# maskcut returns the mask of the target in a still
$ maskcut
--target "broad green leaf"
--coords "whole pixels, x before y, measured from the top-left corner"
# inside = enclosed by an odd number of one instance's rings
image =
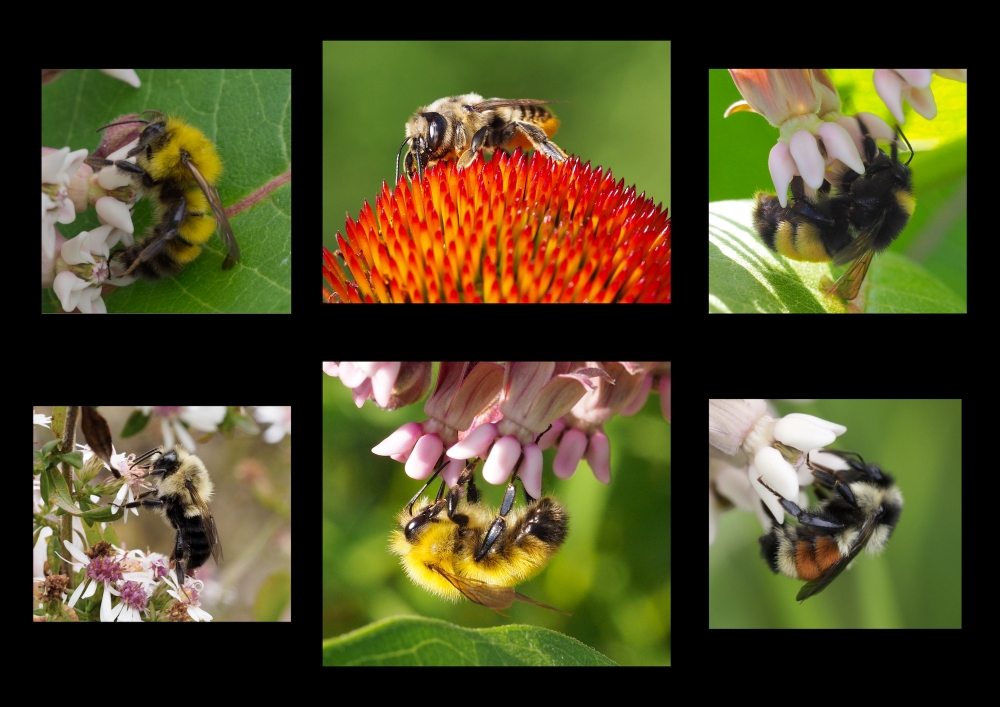
[[[548,629],[520,624],[484,629],[470,629],[434,619],[402,617],[379,621],[357,631],[323,642],[323,664],[346,666],[431,665],[446,666],[605,665],[615,665],[608,658],[573,638]]]
[[[792,312],[965,312],[964,302],[919,264],[891,250],[875,257],[858,298],[849,303],[824,291],[846,268],[832,268],[831,263],[812,263],[787,259],[766,248],[755,235],[750,216],[753,200],[735,200],[710,203],[709,244],[709,312],[777,313]]]

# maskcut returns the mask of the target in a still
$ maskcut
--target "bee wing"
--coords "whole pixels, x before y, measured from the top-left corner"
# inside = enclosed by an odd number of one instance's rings
[[[516,599],[524,602],[529,603],[548,609],[558,612],[567,616],[571,616],[571,614],[555,608],[546,604],[533,600],[526,596],[515,591],[514,593]]]
[[[222,266],[222,270],[227,270],[240,260],[240,251],[233,232],[221,202],[217,189],[208,182],[193,163],[185,159],[185,164],[189,170],[211,206],[218,224],[219,234],[228,251]]]
[[[199,510],[204,520],[207,533],[209,537],[211,553],[217,564],[223,559],[223,554],[216,526],[208,504],[202,499],[193,484],[189,482],[186,487],[190,494],[193,502]]]
[[[464,106],[466,109],[477,112],[481,112],[507,106],[525,106],[549,104],[554,103],[554,101],[537,100],[529,99],[506,99],[492,98],[476,104]]]
[[[841,265],[860,257],[868,251],[872,250],[875,238],[881,229],[884,222],[884,212],[874,224],[859,233],[857,237],[852,240],[851,244],[837,253],[834,259],[835,264]]]
[[[877,524],[882,515],[880,511],[871,515],[862,528],[849,551],[830,567],[829,571],[822,576],[805,584],[798,593],[796,599],[802,601],[811,596],[820,592],[834,580],[850,563],[868,543]]]
[[[828,291],[851,301],[856,298],[875,252],[869,249],[858,258]]]
[[[476,603],[495,610],[504,615],[500,610],[508,608],[516,601],[516,592],[510,587],[503,587],[492,585],[477,579],[457,576],[436,565],[430,565],[430,568],[442,575],[446,579],[467,598]]]
[[[828,291],[847,299],[852,299],[856,298],[873,258],[874,253],[873,246],[875,238],[880,231],[884,221],[884,214],[870,227],[860,232],[850,245],[838,252],[834,260],[835,264],[841,265],[850,261],[854,261],[849,268]]]
[[[517,600],[532,604],[568,615],[567,613],[545,604],[534,600],[516,591],[511,587],[495,586],[477,579],[454,575],[437,565],[429,566],[444,577],[467,598],[474,602],[495,610],[503,616],[508,616],[500,610],[508,608]]]

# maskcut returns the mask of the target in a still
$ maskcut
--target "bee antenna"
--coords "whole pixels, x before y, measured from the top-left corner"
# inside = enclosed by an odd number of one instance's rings
[[[411,138],[407,137],[403,142],[400,147],[398,152],[395,164],[395,180],[394,184],[398,183],[398,169],[400,156],[404,145],[408,144]]]
[[[110,127],[129,124],[137,123],[148,124],[149,121],[141,119],[133,119],[135,120],[130,120],[109,124],[97,129],[95,132],[100,132]]]
[[[900,128],[899,125],[896,125],[896,131],[903,139],[907,146],[910,153],[910,157],[906,164],[907,166],[913,158],[913,152],[912,147]],[[896,148],[894,144],[894,152]]]
[[[436,465],[433,473],[424,485],[410,500],[407,505],[409,510],[408,511],[412,516],[412,508],[414,504],[420,496],[438,476],[445,466],[449,463],[450,459],[443,454],[442,454],[437,465]],[[441,497],[440,491],[438,498]]]

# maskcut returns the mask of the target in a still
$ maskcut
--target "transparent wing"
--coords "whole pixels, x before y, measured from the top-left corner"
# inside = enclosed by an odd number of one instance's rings
[[[492,609],[505,616],[501,609],[508,608],[517,600],[533,604],[568,615],[560,610],[529,598],[517,592],[511,587],[504,587],[490,584],[477,579],[457,576],[436,565],[430,565],[430,568],[442,575],[469,600]]]
[[[193,484],[189,482],[185,485],[189,492],[194,503],[199,510],[205,522],[205,526],[210,542],[212,555],[217,564],[223,559],[223,554],[216,526],[208,504],[201,498]]]
[[[526,106],[541,105],[554,103],[554,101],[537,100],[529,99],[506,99],[492,98],[476,104],[464,106],[466,109],[478,112],[482,112],[488,110],[493,110],[500,107],[517,106],[521,107]]]
[[[847,270],[828,291],[851,301],[856,298],[874,255],[874,251],[868,250],[853,262]]]
[[[218,232],[227,250],[227,255],[223,262],[222,269],[227,270],[240,260],[240,251],[230,224],[223,208],[217,189],[208,182],[193,163],[185,159],[185,163],[198,185],[205,195],[214,213],[218,226]]]
[[[884,212],[874,223],[867,228],[859,232],[858,236],[854,238],[850,245],[838,252],[834,260],[835,264],[840,265],[860,257],[868,251],[872,250],[875,238],[881,230],[885,219]]]

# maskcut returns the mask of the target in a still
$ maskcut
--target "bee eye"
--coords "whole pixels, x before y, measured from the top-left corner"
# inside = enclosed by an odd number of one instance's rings
[[[438,150],[446,129],[446,124],[443,116],[437,113],[428,113],[426,116],[428,120],[428,148],[432,151]]]
[[[404,536],[409,540],[413,538],[415,533],[426,523],[426,518],[421,515],[410,520],[406,525],[404,529]]]

